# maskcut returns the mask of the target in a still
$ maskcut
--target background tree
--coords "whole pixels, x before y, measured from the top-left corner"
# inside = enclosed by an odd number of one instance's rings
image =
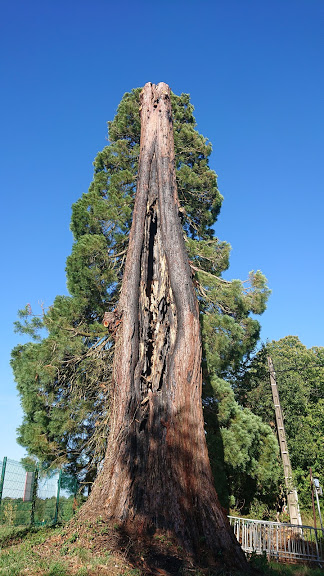
[[[241,404],[249,408],[276,431],[275,417],[271,389],[269,383],[269,373],[266,358],[269,354],[273,361],[276,374],[281,406],[283,411],[286,435],[292,467],[297,487],[300,504],[305,508],[310,507],[311,503],[310,497],[309,468],[312,467],[315,476],[319,477],[323,485],[324,452],[322,432],[324,428],[324,348],[316,347],[308,349],[302,344],[297,336],[288,336],[278,341],[273,341],[265,346],[253,359],[235,382],[236,397]]]
[[[116,307],[123,275],[137,181],[140,133],[139,102],[140,88],[123,96],[114,120],[108,123],[110,143],[97,156],[94,162],[94,178],[88,191],[73,205],[71,227],[75,240],[66,268],[69,296],[58,296],[51,307],[43,311],[39,318],[33,315],[29,307],[21,311],[16,330],[32,337],[32,341],[16,347],[12,353],[12,364],[24,412],[24,420],[19,430],[19,442],[48,466],[64,466],[70,471],[75,471],[84,482],[92,482],[105,452],[109,418],[111,371],[115,340],[101,324],[104,313]],[[246,281],[235,280],[230,282],[222,278],[222,273],[228,268],[230,246],[215,236],[214,226],[221,207],[222,197],[218,191],[216,173],[209,168],[210,144],[197,130],[189,95],[172,96],[177,185],[179,198],[179,212],[199,303],[203,345],[203,391],[208,444],[220,497],[224,505],[228,505],[230,493],[234,504],[236,492],[243,501],[244,485],[254,486],[257,494],[263,494],[270,477],[276,479],[276,448],[270,430],[247,410],[240,407],[227,380],[231,371],[237,370],[242,358],[253,349],[259,337],[259,324],[250,314],[260,314],[264,311],[269,293],[264,276],[259,272],[251,272]],[[269,456],[266,467],[263,458]]]

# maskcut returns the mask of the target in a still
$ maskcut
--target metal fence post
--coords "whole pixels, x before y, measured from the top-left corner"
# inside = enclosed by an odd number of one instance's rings
[[[57,489],[57,494],[55,511],[54,524],[54,526],[57,522],[58,518],[59,502],[60,490],[61,486],[62,470],[60,470],[59,475]]]
[[[74,495],[73,502],[72,511],[73,515],[75,514],[78,507],[77,499],[78,485],[78,481],[77,477],[75,477],[74,482],[74,492],[73,497]]]
[[[74,497],[76,498],[78,490],[79,484],[78,486],[78,481],[77,477],[75,477],[74,482]]]
[[[31,516],[31,526],[35,525],[34,524],[34,519],[36,500],[37,496],[38,476],[39,471],[38,470],[38,466],[36,465],[34,473],[34,480],[32,493],[32,497]]]
[[[5,456],[3,460],[1,475],[0,484],[0,505],[1,505],[3,489],[4,483],[6,466],[7,462],[7,457]]]

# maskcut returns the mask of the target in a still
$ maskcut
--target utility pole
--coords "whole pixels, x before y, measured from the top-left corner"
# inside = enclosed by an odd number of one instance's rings
[[[314,526],[316,530],[316,518],[315,511],[314,496],[314,492],[315,492],[318,511],[321,527],[321,529],[324,535],[323,521],[322,523],[322,521],[321,510],[319,500],[319,495],[322,496],[323,494],[322,488],[320,485],[319,480],[318,478],[314,478],[312,474],[312,468],[310,468],[311,492],[312,494],[313,516],[314,518]]]
[[[314,526],[315,530],[317,528],[316,521],[315,505],[314,500],[314,489],[312,473],[312,468],[310,468],[310,476],[311,492],[312,500],[313,518]]]
[[[292,472],[284,426],[283,416],[280,403],[275,373],[271,357],[267,357],[270,375],[271,387],[275,411],[277,431],[282,461],[283,463],[285,483],[287,494],[287,501],[291,524],[298,525],[302,525],[302,522],[299,508],[297,492],[293,485]]]

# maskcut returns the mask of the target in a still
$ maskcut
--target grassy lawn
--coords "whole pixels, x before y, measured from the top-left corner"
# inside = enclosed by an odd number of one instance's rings
[[[103,575],[122,576],[140,576],[140,571],[132,569],[122,556],[118,556],[107,551],[100,554],[91,551],[91,548],[78,547],[73,537],[64,540],[64,530],[60,528],[45,528],[35,529],[17,528],[5,529],[0,530],[0,576],[7,576],[85,576]]]
[[[264,574],[267,576],[323,576],[323,569],[318,566],[308,566],[301,564],[282,563],[272,562],[269,563],[265,557],[261,556],[253,556],[250,562],[255,571],[260,574]]]
[[[145,563],[144,553],[136,559],[132,558],[132,563],[126,549],[122,552],[113,552],[108,549],[104,537],[106,533],[99,525],[94,532],[90,530],[87,538],[80,538],[77,532],[67,532],[64,527],[53,528],[49,527],[35,529],[23,528],[0,528],[0,576],[7,576],[149,576],[168,576],[168,574],[177,574],[181,576],[226,576],[226,571],[199,570],[183,567],[178,570],[169,572],[160,567],[150,568]],[[270,576],[322,576],[322,570],[299,565],[268,563],[265,558],[254,556],[251,561],[252,574],[258,575],[263,574]]]

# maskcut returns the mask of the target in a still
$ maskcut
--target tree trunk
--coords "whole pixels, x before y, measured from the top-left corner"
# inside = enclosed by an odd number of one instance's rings
[[[186,549],[197,555],[202,540],[215,557],[221,553],[226,564],[242,568],[245,564],[245,559],[219,503],[213,483],[205,437],[201,397],[202,391],[200,326],[198,303],[194,292],[188,258],[179,217],[175,172],[172,116],[169,87],[164,82],[154,86],[148,82],[141,93],[141,143],[137,190],[128,250],[118,310],[123,316],[117,331],[113,373],[113,402],[111,408],[109,441],[104,465],[85,506],[85,513],[91,517],[99,515],[137,531],[165,530],[171,532]]]

